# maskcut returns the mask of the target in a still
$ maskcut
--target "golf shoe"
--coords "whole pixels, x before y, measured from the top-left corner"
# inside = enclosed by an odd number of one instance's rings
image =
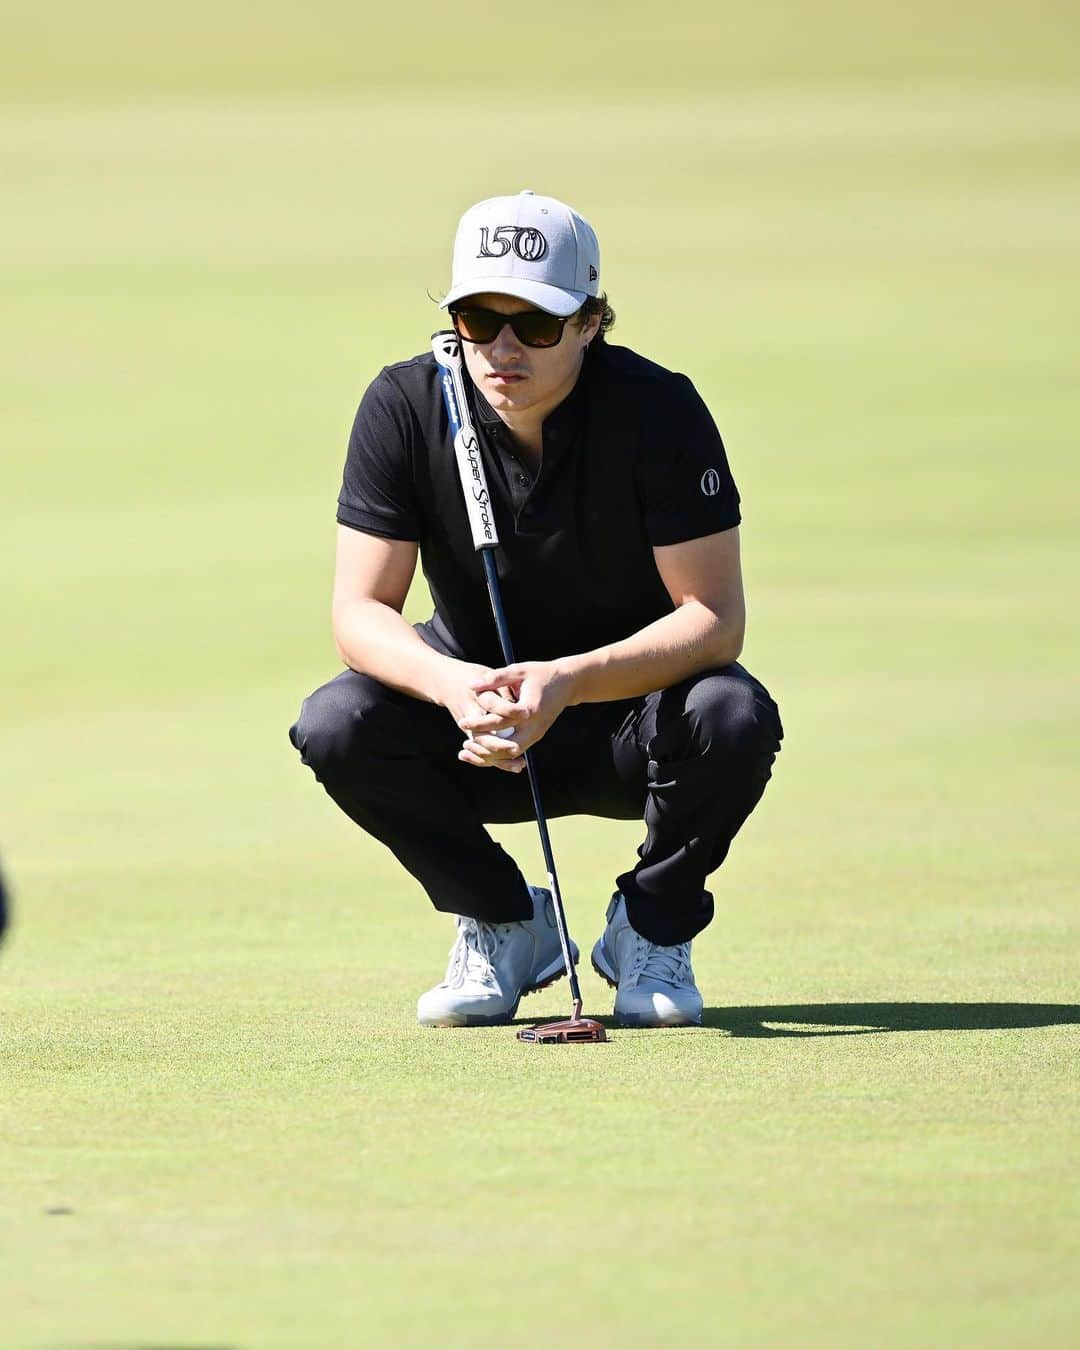
[[[550,893],[544,888],[529,886],[535,910],[531,920],[493,925],[460,915],[457,919],[458,935],[451,952],[444,981],[418,998],[417,1019],[424,1026],[482,1026],[508,1023],[515,1014],[521,997],[555,981],[567,972],[559,940]],[[570,943],[574,962],[578,959],[577,947]]]
[[[607,909],[607,927],[593,949],[592,962],[596,972],[617,990],[614,1006],[615,1021],[620,1025],[631,1027],[657,1027],[679,1025],[700,1025],[704,1003],[696,985],[690,961],[690,940],[674,946],[661,946],[651,942],[636,932],[629,922],[624,896],[617,891]]]

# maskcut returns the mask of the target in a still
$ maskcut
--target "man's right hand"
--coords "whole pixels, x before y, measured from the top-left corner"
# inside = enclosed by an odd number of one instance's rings
[[[494,669],[481,665],[447,658],[441,673],[435,700],[448,710],[466,740],[483,747],[485,753],[481,757],[463,754],[462,759],[479,767],[495,767],[519,773],[525,764],[520,752],[507,733],[511,735],[520,719],[520,714],[514,702],[506,696],[509,690],[476,692],[471,686],[478,683],[490,682]]]

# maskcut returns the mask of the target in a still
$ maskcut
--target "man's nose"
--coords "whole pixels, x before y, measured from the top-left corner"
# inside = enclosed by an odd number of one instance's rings
[[[492,354],[496,361],[505,360],[519,359],[523,353],[523,348],[507,318],[492,344]]]

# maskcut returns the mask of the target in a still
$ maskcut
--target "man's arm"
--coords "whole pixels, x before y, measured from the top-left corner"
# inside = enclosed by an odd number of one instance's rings
[[[457,660],[432,650],[401,614],[416,567],[418,547],[415,542],[383,538],[342,525],[338,527],[337,550],[332,609],[332,626],[338,653],[347,666],[414,697],[446,707],[459,725],[465,718],[483,713],[471,686],[491,673],[487,667]],[[513,706],[494,694],[484,703],[504,713]]]
[[[745,627],[745,607],[737,526],[713,535],[653,549],[658,571],[676,607],[674,611],[614,644],[549,662],[526,662],[494,671],[488,681],[473,685],[487,711],[458,723],[471,735],[458,758],[475,765],[518,769],[522,752],[540,740],[565,706],[629,698],[674,685],[703,670],[724,666],[737,659],[742,649]],[[518,696],[513,712],[486,707],[492,690],[505,685]],[[517,730],[511,739],[497,739],[497,734],[512,726]]]
[[[570,703],[599,702],[628,698],[674,685],[703,670],[723,666],[735,661],[742,650],[746,617],[740,558],[738,527],[683,543],[653,548],[658,572],[677,609],[619,642],[555,662],[571,679]]]

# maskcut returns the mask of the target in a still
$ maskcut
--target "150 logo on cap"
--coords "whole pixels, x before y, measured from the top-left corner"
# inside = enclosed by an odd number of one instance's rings
[[[512,250],[522,261],[537,262],[544,258],[549,250],[545,236],[537,228],[504,225],[496,227],[493,232],[486,226],[480,227],[481,242],[478,257],[504,257]]]

